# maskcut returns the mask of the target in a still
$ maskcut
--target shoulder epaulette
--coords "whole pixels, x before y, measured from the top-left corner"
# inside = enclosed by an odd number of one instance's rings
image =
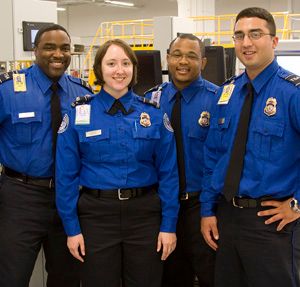
[[[234,83],[235,79],[236,81],[236,76],[233,76],[225,80],[222,84],[222,86],[230,83]]]
[[[89,91],[93,93],[93,89],[92,88],[88,83],[88,82],[80,78],[76,78],[71,76],[69,76],[69,79],[73,82],[78,84],[84,87],[89,90]]]
[[[219,87],[219,86],[216,85],[208,81],[204,80],[204,85],[207,90],[211,92],[216,94]]]
[[[139,97],[137,97],[139,101],[145,103],[145,104],[153,106],[158,109],[160,108],[160,103],[158,102],[156,102],[152,100],[145,97],[137,96]]]
[[[71,105],[73,108],[77,106],[77,105],[81,105],[89,103],[93,97],[90,95],[88,94],[84,96],[80,96],[76,97],[75,101],[72,102]]]
[[[1,84],[11,79],[13,79],[13,74],[15,74],[18,72],[14,71],[9,71],[11,72],[6,72],[2,74],[0,74],[0,84]]]
[[[295,85],[296,87],[300,87],[300,76],[294,74],[290,74],[284,77],[283,78],[288,81]]]
[[[157,91],[161,91],[167,84],[167,82],[165,82],[161,84],[153,87],[148,90],[145,92],[144,91],[144,95],[145,95],[151,92]]]

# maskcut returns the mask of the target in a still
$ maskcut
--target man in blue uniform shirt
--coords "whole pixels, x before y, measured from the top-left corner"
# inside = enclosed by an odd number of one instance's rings
[[[177,228],[177,247],[165,263],[163,281],[163,286],[194,287],[194,279],[196,274],[201,287],[213,286],[215,252],[207,246],[200,232],[200,224],[199,197],[201,190],[203,159],[203,146],[210,124],[211,109],[216,99],[217,86],[201,78],[201,71],[205,66],[206,62],[204,44],[196,36],[189,34],[182,34],[173,40],[170,44],[167,57],[168,67],[172,81],[146,93],[146,97],[154,101],[159,102],[170,118],[175,132],[177,148],[177,159],[179,171],[180,195],[180,210]],[[176,111],[180,103],[181,129],[176,126]]]
[[[300,210],[298,204],[300,197],[299,175],[300,161],[300,99],[299,78],[279,66],[274,57],[274,51],[278,42],[275,23],[271,13],[261,8],[247,8],[240,12],[236,19],[233,36],[236,54],[246,68],[245,72],[223,86],[212,120],[204,151],[205,166],[203,188],[201,196],[202,232],[208,244],[217,251],[215,281],[217,287],[264,286],[300,286],[299,276],[300,244],[299,224]]]
[[[0,161],[3,167],[0,184],[0,287],[24,287],[28,286],[37,255],[43,245],[46,261],[46,269],[48,273],[47,287],[79,287],[77,264],[68,251],[66,245],[66,237],[55,207],[55,199],[53,182],[54,170],[54,162],[55,136],[61,117],[60,110],[64,113],[70,108],[70,104],[75,97],[91,93],[87,88],[83,86],[80,79],[76,79],[64,74],[70,63],[71,58],[70,47],[70,36],[64,28],[58,25],[52,25],[40,30],[36,35],[34,52],[36,57],[36,63],[29,68],[18,72],[11,72],[0,75]],[[51,89],[54,82],[57,87]]]

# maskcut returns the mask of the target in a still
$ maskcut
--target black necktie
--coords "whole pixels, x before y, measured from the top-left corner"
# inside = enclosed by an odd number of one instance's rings
[[[108,112],[111,115],[115,115],[119,110],[125,115],[129,114],[131,112],[129,109],[128,113],[125,108],[119,99],[116,99],[111,107]]]
[[[240,180],[243,169],[244,159],[246,148],[248,129],[250,118],[253,99],[253,87],[251,83],[247,83],[248,94],[246,97],[242,108],[238,125],[237,132],[235,137],[230,159],[225,179],[223,193],[225,197],[228,202],[232,200],[237,193],[239,188]]]
[[[178,91],[175,96],[176,96],[175,102],[172,110],[171,119],[171,124],[174,130],[175,140],[176,140],[177,154],[177,159],[179,178],[179,188],[180,194],[184,193],[186,188],[186,181],[185,170],[184,157],[183,140],[181,126],[181,98],[182,96],[180,92]]]
[[[51,86],[52,93],[51,98],[51,117],[52,137],[52,143],[53,157],[55,161],[55,155],[57,136],[57,132],[61,123],[62,119],[61,113],[61,109],[60,100],[59,96],[57,92],[58,88],[58,86],[56,82],[53,82]]]

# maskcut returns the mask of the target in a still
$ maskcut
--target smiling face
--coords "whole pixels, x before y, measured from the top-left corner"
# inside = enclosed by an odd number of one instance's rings
[[[267,25],[267,21],[256,17],[252,17],[250,18],[241,18],[236,22],[235,26],[234,33],[241,33],[245,34],[244,40],[239,41],[235,41],[235,51],[237,56],[241,62],[245,65],[247,73],[250,79],[253,79],[269,65],[273,61],[274,57],[274,50],[278,43],[278,38],[275,36],[267,35],[271,33]],[[263,33],[260,39],[251,39],[247,36],[249,32],[253,31],[257,31]]]
[[[198,78],[200,74],[206,63],[206,58],[202,58],[200,47],[198,41],[182,38],[177,38],[172,45],[169,52],[167,56],[168,68],[172,78],[173,83],[180,91],[189,85]]]
[[[120,46],[113,44],[108,48],[106,53],[102,60],[101,67],[104,84],[103,86],[104,90],[117,99],[124,95],[128,91],[128,87],[133,77],[133,65],[129,58],[126,54],[124,50]]]
[[[56,82],[67,69],[69,65],[71,60],[70,43],[70,39],[68,35],[64,31],[58,30],[52,30],[43,33],[37,46],[34,50],[35,55],[36,59],[36,63],[48,77]]]

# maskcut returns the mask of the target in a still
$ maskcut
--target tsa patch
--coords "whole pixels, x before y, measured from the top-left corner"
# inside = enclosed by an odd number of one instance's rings
[[[168,115],[165,113],[163,117],[163,119],[164,125],[167,130],[171,132],[175,132],[174,131],[171,125]]]
[[[69,118],[67,114],[65,114],[62,121],[58,131],[58,133],[62,133],[67,130],[69,123]]]

